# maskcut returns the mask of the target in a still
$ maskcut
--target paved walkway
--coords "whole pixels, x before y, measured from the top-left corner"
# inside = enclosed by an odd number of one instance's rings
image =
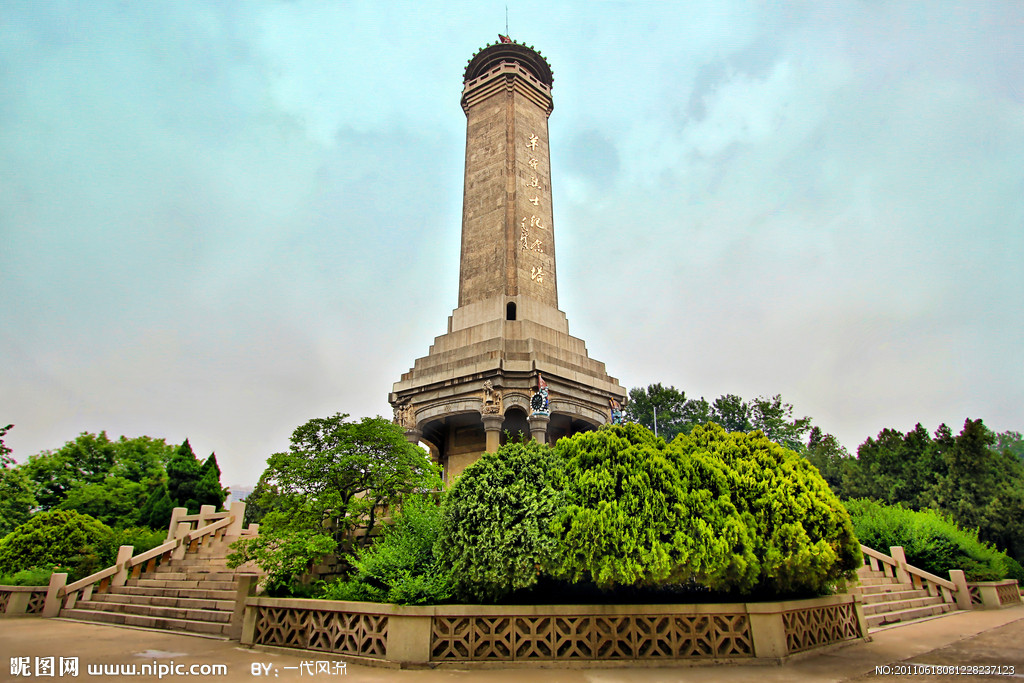
[[[1005,610],[962,612],[910,625],[886,629],[872,634],[872,642],[855,644],[820,654],[809,654],[780,666],[764,665],[740,665],[645,668],[524,669],[499,670],[393,670],[347,664],[344,677],[332,669],[318,673],[303,662],[331,661],[330,668],[340,659],[311,653],[283,654],[243,648],[234,642],[54,619],[22,618],[0,619],[0,681],[60,681],[60,658],[78,658],[78,677],[62,676],[67,680],[112,680],[157,681],[159,676],[89,675],[89,668],[99,666],[184,665],[180,675],[165,674],[161,680],[179,680],[192,665],[225,665],[226,675],[203,676],[200,668],[192,677],[224,681],[255,681],[261,678],[309,683],[350,681],[420,683],[483,681],[487,683],[585,683],[697,681],[758,682],[862,681],[867,680],[943,682],[981,680],[1024,681],[1024,605]],[[1013,676],[876,675],[875,666],[910,664],[973,665],[997,665],[1014,668]],[[12,676],[11,658],[27,658],[30,667],[36,666],[36,658],[54,658],[54,678]]]

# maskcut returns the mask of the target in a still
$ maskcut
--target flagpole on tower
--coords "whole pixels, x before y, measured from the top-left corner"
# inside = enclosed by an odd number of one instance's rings
[[[508,24],[508,6],[507,3],[505,8],[506,12],[506,36],[509,35]]]

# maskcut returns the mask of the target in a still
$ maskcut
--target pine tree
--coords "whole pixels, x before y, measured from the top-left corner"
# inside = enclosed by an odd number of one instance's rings
[[[169,495],[166,483],[162,483],[154,488],[139,514],[140,523],[144,524],[154,529],[166,528],[169,524],[174,506]]]
[[[196,488],[203,475],[202,467],[196,458],[187,438],[167,465],[168,482],[167,486],[169,497],[174,506],[187,507],[190,513],[198,512],[199,505],[196,493]]]
[[[202,475],[195,488],[195,497],[198,505],[214,505],[218,510],[222,507],[227,494],[226,490],[221,487],[219,479],[220,475],[220,470],[217,464],[215,454],[211,454],[203,466]]]

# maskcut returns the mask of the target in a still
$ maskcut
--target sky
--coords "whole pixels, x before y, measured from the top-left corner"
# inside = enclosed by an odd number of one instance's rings
[[[0,0],[0,425],[14,423],[5,441],[19,461],[86,431],[190,441],[200,458],[216,451],[226,485],[253,485],[271,453],[286,450],[292,430],[313,417],[391,415],[387,392],[445,329],[457,301],[465,132],[460,96],[467,59],[505,31],[505,2],[63,2]],[[1024,430],[1024,8],[1017,2],[508,2],[508,33],[547,56],[555,75],[549,128],[560,302],[574,336],[627,388],[660,382],[711,400],[722,394],[780,396],[851,450],[884,428],[953,427],[981,417],[994,431]]]

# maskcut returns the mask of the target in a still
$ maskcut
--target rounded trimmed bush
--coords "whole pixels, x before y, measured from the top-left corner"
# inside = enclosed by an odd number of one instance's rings
[[[16,528],[0,541],[0,574],[11,573],[32,567],[59,566],[69,570],[70,579],[75,580],[103,568],[113,560],[110,554],[114,539],[114,533],[109,527],[90,516],[67,510],[55,509],[33,515],[28,521]]]
[[[796,453],[769,440],[760,431],[728,433],[717,424],[696,427],[691,434],[678,436],[669,447],[682,458],[719,461],[727,474],[730,497],[750,533],[752,555],[757,567],[753,582],[746,585],[742,579],[734,582],[732,589],[780,594],[827,591],[830,585],[853,574],[863,560],[849,514],[814,466]]]
[[[553,474],[558,470],[558,461],[549,447],[530,442],[505,444],[494,453],[487,453],[465,470],[452,486],[446,497],[437,553],[450,567],[457,597],[470,600],[496,600],[516,590],[534,586],[540,576],[551,563],[556,544],[550,525],[562,506],[562,495],[552,485]]]

